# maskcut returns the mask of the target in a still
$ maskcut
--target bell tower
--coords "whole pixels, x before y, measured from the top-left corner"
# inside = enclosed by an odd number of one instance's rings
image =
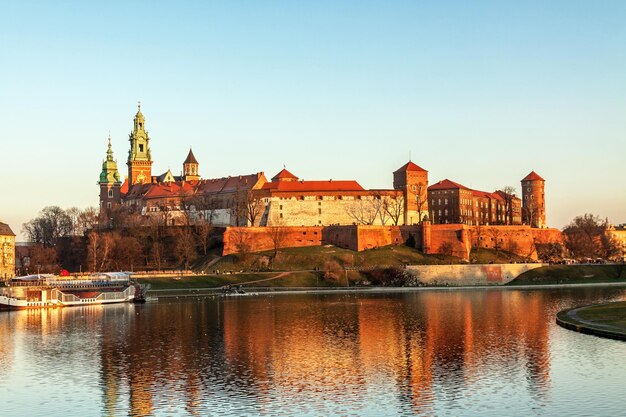
[[[128,177],[129,185],[131,186],[137,183],[148,183],[152,181],[151,168],[153,163],[149,146],[149,137],[148,133],[145,129],[145,118],[141,112],[140,103],[138,101],[138,110],[135,116],[133,130],[129,136],[130,147],[129,151],[127,164],[128,168]]]
[[[113,154],[110,135],[109,137],[108,142],[108,147],[106,159],[102,162],[102,169],[98,183],[100,188],[100,214],[105,213],[121,203],[121,197],[120,190],[121,184],[120,175],[117,168],[117,163],[113,156]]]

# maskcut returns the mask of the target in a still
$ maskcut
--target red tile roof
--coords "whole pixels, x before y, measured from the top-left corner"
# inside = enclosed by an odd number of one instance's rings
[[[274,181],[270,183],[266,183],[262,188],[264,190],[268,190],[274,192],[317,192],[340,191],[364,191],[364,188],[356,181],[352,180],[342,181],[329,180],[327,181],[289,181],[285,182],[281,181]]]
[[[272,181],[283,180],[296,180],[299,178],[284,168],[272,178]]]
[[[462,185],[458,183],[452,181],[448,179],[443,180],[428,187],[428,190],[438,190],[459,189],[470,190],[469,188]]]
[[[251,190],[259,181],[263,177],[263,173],[215,179],[207,179],[196,181],[178,181],[166,183],[156,183],[134,184],[125,195],[126,199],[156,198],[175,197],[181,197],[190,196],[196,194],[209,194],[223,192],[235,192],[241,190]]]
[[[0,235],[9,236],[16,236],[13,232],[8,224],[0,222]]]
[[[494,199],[500,201],[504,201],[503,197],[497,193],[491,193],[483,191],[477,190],[472,190],[472,195],[478,197]]]
[[[427,172],[427,171],[411,161],[410,161],[394,172],[395,173],[399,172],[414,171],[420,171]]]
[[[546,181],[533,170],[532,172],[525,177],[522,181]]]
[[[128,193],[129,187],[129,183],[128,178],[126,178],[121,186],[120,191],[121,195],[124,196]]]

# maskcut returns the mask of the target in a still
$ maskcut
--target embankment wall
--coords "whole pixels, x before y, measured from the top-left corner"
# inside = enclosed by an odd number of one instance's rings
[[[536,264],[500,264],[478,265],[423,265],[407,266],[407,271],[424,284],[429,285],[472,286],[477,285],[504,285],[523,273],[530,270],[545,266],[545,264],[534,263]]]

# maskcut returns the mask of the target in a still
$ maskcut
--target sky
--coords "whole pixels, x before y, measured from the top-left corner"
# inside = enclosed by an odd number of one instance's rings
[[[82,2],[0,2],[0,174],[0,221],[8,222],[21,241],[22,224],[35,217],[44,206],[85,207],[98,205],[98,180],[110,133],[121,176],[127,175],[128,138],[139,99],[151,140],[154,175],[170,169],[177,175],[191,146],[205,179],[263,171],[269,179],[284,166],[302,179],[355,179],[366,188],[392,188],[392,172],[410,159],[429,171],[430,184],[446,178],[486,192],[512,185],[520,192],[520,180],[533,169],[546,179],[547,224],[561,229],[575,216],[590,212],[617,224],[626,222],[626,183],[623,176],[626,145],[626,1],[551,1],[364,1]]]

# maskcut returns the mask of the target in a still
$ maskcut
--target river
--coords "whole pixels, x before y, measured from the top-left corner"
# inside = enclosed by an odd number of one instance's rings
[[[555,314],[563,308],[604,301],[626,299],[626,288],[582,288],[523,290],[433,290],[386,294],[305,294],[165,299],[143,305],[128,304],[0,313],[0,416],[71,416],[210,415],[229,416],[260,415],[358,415],[517,416],[540,415],[624,415],[626,408],[626,343],[571,332],[555,325]]]

